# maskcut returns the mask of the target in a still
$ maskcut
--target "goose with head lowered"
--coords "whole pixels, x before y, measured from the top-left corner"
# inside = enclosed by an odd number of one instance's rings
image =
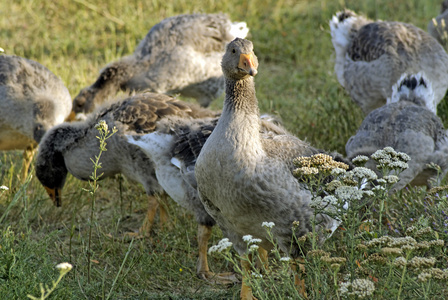
[[[40,143],[36,163],[36,175],[56,205],[61,206],[61,193],[68,173],[81,180],[89,181],[93,170],[93,165],[91,161],[99,152],[99,145],[97,124],[103,120],[109,129],[116,127],[117,131],[107,141],[107,151],[102,153],[100,161],[101,165],[102,179],[121,173],[130,180],[141,183],[150,197],[150,202],[146,226],[142,228],[147,233],[157,211],[158,203],[153,194],[163,191],[155,176],[153,162],[136,146],[128,143],[125,134],[144,134],[154,131],[159,120],[169,115],[176,115],[186,117],[200,117],[215,116],[215,112],[202,108],[195,104],[187,103],[166,95],[150,93],[141,93],[101,108],[89,116],[87,120],[79,122],[61,124],[48,131]]]
[[[7,150],[24,149],[24,157],[21,174],[22,181],[26,178],[33,155],[45,132],[54,126],[64,122],[71,112],[71,98],[68,90],[62,81],[49,70],[37,62],[22,57],[11,55],[0,55],[0,150]]]
[[[293,160],[300,156],[310,156],[321,152],[295,137],[288,134],[264,137],[260,132],[261,124],[253,77],[257,74],[258,61],[254,53],[252,41],[237,38],[228,45],[222,61],[222,67],[226,82],[225,99],[222,113],[216,127],[202,148],[195,165],[195,173],[199,195],[208,213],[214,218],[226,237],[230,239],[238,253],[243,256],[247,256],[247,244],[242,237],[248,235],[261,240],[259,246],[269,251],[272,247],[266,230],[262,226],[263,222],[275,222],[272,233],[281,250],[295,258],[301,255],[297,244],[291,243],[293,235],[293,222],[299,221],[295,233],[301,236],[311,231],[311,220],[314,210],[310,207],[311,193],[293,174],[294,165]],[[318,230],[335,228],[338,222],[326,215],[317,214]],[[252,291],[242,280],[241,299],[252,299]],[[245,258],[241,260],[242,266],[245,275],[250,267]],[[301,292],[305,293],[303,281],[301,281]]]
[[[121,90],[134,91],[148,90],[157,93],[176,94],[197,99],[201,106],[208,106],[212,100],[221,95],[224,89],[224,81],[220,67],[220,61],[225,49],[225,45],[236,37],[245,37],[249,30],[245,22],[233,23],[225,14],[185,14],[168,18],[155,25],[137,47],[133,54],[111,63],[104,68],[97,79],[92,85],[81,90],[73,101],[73,109],[75,113],[88,113],[94,110],[95,106],[102,103]]]

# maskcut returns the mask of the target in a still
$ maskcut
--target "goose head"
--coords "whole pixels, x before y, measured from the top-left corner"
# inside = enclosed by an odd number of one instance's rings
[[[73,107],[72,111],[75,115],[81,113],[87,113],[91,112],[94,108],[94,104],[96,95],[97,95],[97,91],[91,87],[87,87],[87,88],[82,89],[73,101],[73,103],[72,107]]]
[[[253,49],[253,45],[251,41],[245,39],[237,38],[228,44],[226,48],[226,52],[223,57],[222,64],[222,68],[223,72],[226,77],[231,79],[238,80],[244,79],[250,76],[254,76],[257,74],[258,62],[257,58],[254,53]]]
[[[59,145],[60,141],[59,137],[63,136],[66,131],[64,127],[55,127],[45,134],[39,146],[39,151],[36,160],[35,168],[36,176],[41,183],[56,206],[61,206],[61,193],[67,177],[68,170],[65,163],[64,157]]]

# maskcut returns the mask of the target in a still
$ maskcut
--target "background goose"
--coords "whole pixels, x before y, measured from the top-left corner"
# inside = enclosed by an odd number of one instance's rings
[[[440,13],[436,18],[431,20],[428,24],[428,33],[439,41],[442,45],[446,46],[448,41],[448,33],[447,29],[448,23],[448,0],[446,0],[442,2],[441,6]],[[434,22],[435,19],[436,25]]]
[[[230,19],[225,14],[186,14],[168,18],[154,26],[140,43],[133,54],[110,64],[104,68],[95,83],[81,91],[73,102],[74,113],[91,112],[97,104],[101,103],[121,90],[148,90],[158,93],[180,94],[184,96],[196,98],[202,106],[206,106],[223,92],[224,86],[220,63],[226,44],[236,37],[245,37],[249,31],[245,23],[231,23]]]
[[[292,135],[282,135],[267,137],[260,134],[260,118],[253,77],[257,74],[258,61],[253,51],[253,46],[250,41],[237,38],[228,45],[222,63],[226,84],[226,95],[222,114],[215,129],[203,147],[196,162],[195,171],[200,198],[208,213],[212,216],[223,231],[224,235],[229,238],[240,255],[246,255],[247,243],[243,241],[243,236],[249,234],[262,240],[259,246],[267,250],[272,248],[265,229],[261,226],[263,222],[275,222],[272,233],[281,250],[295,258],[299,257],[300,253],[297,245],[291,245],[292,237],[292,225],[295,220],[300,222],[295,232],[299,237],[311,231],[310,219],[314,212],[309,206],[312,194],[293,176],[293,159],[299,156],[308,156],[320,152]],[[318,214],[317,219],[319,229],[334,228],[337,222],[326,215]],[[241,299],[252,299],[252,292],[244,282],[241,291]],[[249,268],[248,263],[243,258],[242,267],[246,272]]]
[[[195,215],[198,225],[199,258],[197,268],[197,274],[202,278],[210,281],[226,283],[237,281],[234,275],[229,273],[215,274],[210,271],[207,260],[208,241],[216,221],[208,214],[198,196],[196,179],[194,173],[196,160],[204,144],[216,126],[219,118],[196,119],[169,117],[158,122],[156,131],[142,136],[128,136],[128,141],[140,147],[154,162],[156,175],[159,183],[172,199]],[[275,118],[265,115],[262,119],[261,133],[266,136],[287,134],[286,130],[280,126]]]
[[[336,14],[330,22],[332,41],[336,52],[335,71],[339,82],[347,90],[354,102],[358,104],[365,114],[385,104],[387,99],[392,93],[392,87],[404,72],[409,74],[424,71],[433,86],[435,103],[437,104],[442,100],[448,87],[448,55],[440,44],[426,32],[410,24],[395,22],[369,20],[349,10],[345,10]]]
[[[0,150],[25,149],[21,177],[25,179],[35,150],[45,132],[55,125],[62,123],[68,116],[71,110],[71,98],[68,90],[64,85],[61,79],[56,76],[49,70],[37,62],[17,56],[7,55],[0,55]]]
[[[61,192],[68,172],[80,180],[89,180],[93,170],[93,166],[90,158],[94,158],[99,152],[98,130],[94,127],[103,119],[111,130],[114,126],[119,130],[112,137],[107,140],[107,151],[102,154],[101,159],[102,166],[101,170],[104,174],[101,179],[120,173],[130,179],[141,183],[150,197],[150,209],[148,213],[148,222],[150,226],[159,205],[153,194],[162,190],[155,177],[153,163],[138,147],[127,143],[125,134],[141,134],[152,132],[156,127],[156,122],[168,115],[176,115],[186,117],[198,117],[215,116],[214,112],[176,99],[165,95],[150,93],[142,93],[128,98],[100,109],[83,122],[67,123],[55,127],[44,136],[40,145],[36,163],[36,175],[57,206],[61,206]],[[142,229],[150,229],[146,227]]]
[[[422,73],[415,75],[403,75],[393,88],[392,96],[386,105],[373,111],[366,117],[355,135],[350,138],[346,145],[346,151],[349,158],[353,158],[360,154],[369,156],[377,150],[389,146],[398,151],[408,154],[411,159],[408,163],[409,167],[399,175],[400,181],[394,185],[394,189],[398,190],[410,183],[416,185],[426,185],[431,177],[436,175],[436,171],[426,166],[432,162],[440,166],[442,170],[442,179],[448,169],[448,138],[441,120],[436,116],[434,94],[430,81]],[[375,161],[371,160],[365,165],[378,173]]]

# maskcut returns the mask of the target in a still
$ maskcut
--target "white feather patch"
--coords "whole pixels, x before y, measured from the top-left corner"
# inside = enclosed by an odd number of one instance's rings
[[[403,85],[401,86],[402,82],[410,75],[404,73],[397,82],[392,88],[392,93],[391,97],[387,99],[387,104],[393,103],[399,101],[401,97],[407,98],[414,94],[416,98],[423,99],[427,108],[435,114],[437,113],[436,108],[437,110],[434,91],[432,87],[432,84],[422,71],[418,73],[410,76],[416,79],[418,83],[416,89],[410,90],[407,86]],[[420,83],[421,79],[425,82],[426,86]]]
[[[171,161],[171,163],[179,169],[181,169],[181,163],[177,158],[173,157],[172,157],[170,161]]]
[[[237,37],[240,38],[245,38],[247,35],[249,31],[249,29],[247,26],[246,22],[235,22],[233,23],[232,24],[229,33],[231,35],[235,38]]]

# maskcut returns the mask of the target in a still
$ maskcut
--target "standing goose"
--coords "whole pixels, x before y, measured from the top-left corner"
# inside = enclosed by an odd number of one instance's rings
[[[196,98],[202,106],[208,106],[212,100],[219,96],[224,91],[224,82],[220,66],[220,61],[225,49],[225,45],[236,37],[245,37],[249,31],[245,23],[232,23],[225,14],[186,14],[168,18],[154,26],[140,43],[133,54],[110,64],[104,68],[95,83],[83,89],[73,101],[73,109],[75,113],[87,113],[93,111],[95,106],[105,101],[108,97],[113,96],[120,90],[138,91],[147,90],[157,93],[180,94],[184,96]]]
[[[242,236],[249,234],[261,240],[260,247],[269,250],[273,246],[269,241],[266,230],[262,226],[262,222],[274,222],[275,226],[272,230],[272,234],[282,251],[290,254],[294,259],[301,255],[298,245],[291,243],[293,234],[292,227],[293,222],[300,221],[295,232],[299,237],[311,231],[311,218],[314,210],[309,207],[311,199],[311,192],[293,176],[293,159],[299,156],[309,156],[320,152],[294,136],[284,135],[265,137],[260,133],[261,124],[253,77],[257,74],[258,61],[253,51],[253,46],[250,41],[237,38],[229,44],[222,60],[222,66],[226,85],[224,107],[217,125],[201,150],[195,166],[195,171],[199,196],[206,209],[233,244],[240,255],[246,255],[247,245]],[[318,229],[334,228],[337,222],[326,215],[319,214],[317,217]],[[242,280],[241,299],[252,299],[252,291]],[[241,262],[245,275],[250,267],[244,258]]]
[[[441,4],[440,14],[434,19],[431,20],[428,24],[428,33],[436,39],[443,45],[446,46],[448,42],[448,27],[447,29],[448,23],[448,0],[444,0]]]
[[[131,180],[141,183],[150,197],[150,204],[147,218],[148,226],[151,225],[159,204],[153,194],[162,191],[155,176],[153,163],[137,146],[128,144],[125,134],[142,134],[151,132],[156,128],[156,124],[160,119],[170,115],[174,115],[186,117],[198,117],[215,116],[214,112],[176,99],[165,95],[149,93],[142,93],[112,104],[97,111],[84,121],[59,125],[48,131],[41,141],[36,163],[36,175],[56,205],[61,206],[61,193],[68,172],[80,180],[89,180],[93,170],[93,166],[90,158],[94,158],[99,152],[98,130],[96,126],[101,120],[105,121],[109,128],[116,127],[118,131],[107,141],[107,151],[102,154],[100,161],[102,165],[101,171],[103,174],[102,179],[121,173]],[[150,230],[147,226],[142,230]]]
[[[230,273],[215,274],[210,271],[207,258],[208,241],[211,235],[212,229],[216,222],[206,211],[198,196],[196,179],[194,173],[196,160],[204,144],[216,126],[218,118],[196,119],[173,117],[169,117],[160,121],[157,125],[157,130],[146,135],[128,136],[129,143],[139,146],[148,156],[154,162],[156,175],[159,183],[173,200],[194,214],[198,223],[198,236],[199,256],[197,268],[198,276],[209,281],[224,283],[234,282],[236,278]],[[286,130],[267,117],[262,116],[262,122],[261,133],[265,136],[286,134]]]
[[[37,62],[17,56],[9,55],[0,55],[0,150],[25,149],[21,175],[23,181],[26,177],[34,152],[44,133],[52,127],[63,122],[68,116],[71,110],[71,98],[68,90],[60,79],[49,70]]]
[[[386,105],[373,111],[366,117],[355,135],[350,138],[346,145],[346,152],[349,158],[353,158],[359,155],[365,155],[369,156],[379,149],[391,147],[397,151],[403,152],[409,155],[411,159],[408,163],[408,168],[399,175],[400,181],[394,185],[394,190],[401,189],[410,183],[414,185],[429,185],[428,180],[437,175],[436,171],[426,166],[432,162],[440,166],[442,170],[442,179],[448,170],[448,137],[441,120],[436,115],[434,96],[431,83],[424,74],[419,73],[415,75],[403,75],[393,88],[393,92]],[[378,173],[375,161],[371,160],[365,165]]]
[[[392,95],[392,87],[404,72],[410,74],[424,71],[433,86],[436,105],[442,100],[448,87],[448,55],[440,44],[426,32],[410,24],[395,22],[369,20],[349,10],[345,10],[336,14],[330,22],[332,41],[336,53],[335,70],[339,82],[350,95],[354,102],[358,104],[366,115],[372,110],[386,104],[386,99]]]

